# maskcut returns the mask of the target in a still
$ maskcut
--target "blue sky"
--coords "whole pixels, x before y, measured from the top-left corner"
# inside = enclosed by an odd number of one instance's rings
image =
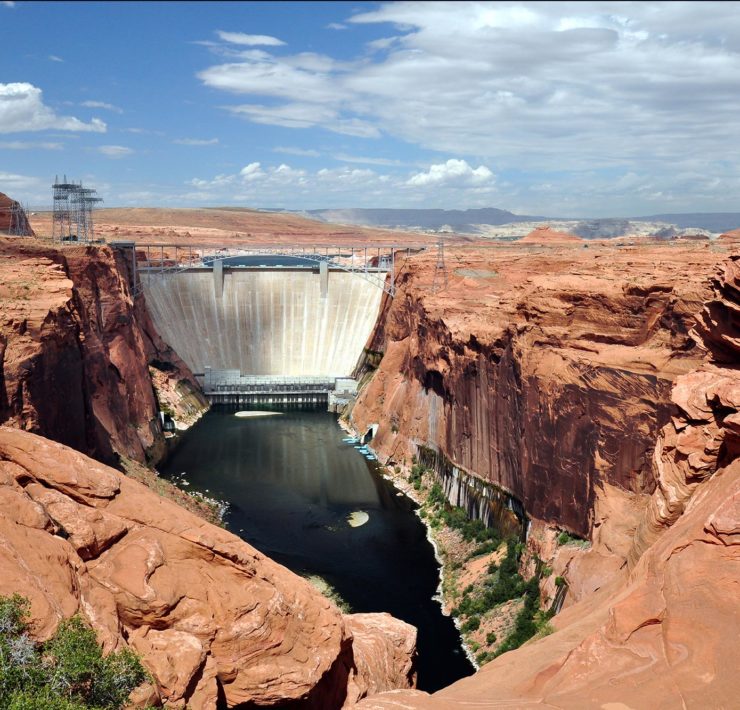
[[[0,190],[33,205],[49,203],[54,174],[63,174],[97,188],[107,206],[236,206],[299,209],[353,207],[498,207],[523,213],[557,216],[624,216],[664,212],[737,211],[740,189],[740,14],[735,3],[508,3],[340,3],[127,3],[0,2]]]

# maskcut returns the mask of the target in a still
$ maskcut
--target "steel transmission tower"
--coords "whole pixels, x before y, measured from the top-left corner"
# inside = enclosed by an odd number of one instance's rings
[[[444,244],[442,239],[440,238],[437,244],[438,250],[438,256],[431,290],[433,294],[446,289],[448,285],[448,275],[444,258]]]

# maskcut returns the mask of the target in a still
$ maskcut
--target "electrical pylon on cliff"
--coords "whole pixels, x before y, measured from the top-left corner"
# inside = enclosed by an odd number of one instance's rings
[[[444,258],[444,244],[442,239],[440,238],[437,244],[438,248],[438,256],[431,291],[435,293],[446,289],[448,285],[448,275]]]

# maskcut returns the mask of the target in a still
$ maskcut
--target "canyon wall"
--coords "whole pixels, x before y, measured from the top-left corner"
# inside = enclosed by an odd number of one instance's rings
[[[703,354],[689,335],[696,314],[710,294],[709,277],[726,254],[709,248],[648,245],[628,249],[593,242],[587,246],[450,249],[446,262],[453,265],[446,289],[432,294],[435,262],[433,253],[410,260],[401,273],[396,299],[387,302],[371,348],[385,354],[351,414],[353,424],[358,431],[380,424],[372,445],[386,460],[408,462],[421,444],[437,450],[462,471],[501,488],[520,501],[528,515],[586,537],[592,532],[594,504],[599,491],[608,485],[639,495],[651,495],[657,483],[650,463],[658,432],[676,410],[669,397],[674,379],[698,365]]]
[[[481,705],[486,707],[671,708],[733,708],[737,697],[737,670],[740,660],[736,639],[740,633],[737,594],[740,564],[740,299],[740,256],[731,256],[708,282],[709,292],[703,308],[697,314],[691,333],[704,357],[695,369],[676,377],[670,395],[673,408],[671,419],[660,429],[650,463],[651,477],[656,482],[652,494],[638,499],[606,484],[596,505],[597,519],[611,532],[596,531],[593,546],[571,570],[571,577],[584,577],[590,568],[601,566],[601,578],[580,600],[553,618],[555,633],[495,659],[471,678],[464,679],[434,695],[406,692],[384,693],[360,704],[369,710],[443,710]],[[619,560],[605,577],[603,564],[593,558],[610,554]]]
[[[140,654],[154,681],[133,692],[137,707],[165,703],[166,707],[215,710],[218,702],[233,707],[297,707],[320,710],[353,706],[360,697],[390,689],[413,687],[416,629],[385,614],[345,615],[303,579],[270,560],[236,536],[210,524],[127,477],[67,447],[23,431],[0,426],[0,595],[21,593],[31,600],[32,632],[37,639],[49,638],[61,619],[80,613],[92,626],[106,651],[128,646]]]
[[[0,250],[0,421],[49,437],[108,463],[120,455],[140,461],[158,460],[165,451],[164,436],[157,417],[158,405],[148,363],[179,393],[187,411],[181,414],[191,417],[207,407],[187,367],[157,335],[141,303],[133,304],[129,291],[125,266],[109,248],[76,246],[62,249],[25,240],[1,239]]]
[[[205,368],[238,370],[245,375],[324,376],[333,377],[350,375],[376,322],[385,274],[369,274],[365,277],[340,271],[329,271],[327,292],[322,296],[320,275],[308,269],[227,270],[223,274],[223,287],[216,289],[212,270],[196,270],[173,274],[140,274],[149,311],[158,330],[194,372],[203,373]]]

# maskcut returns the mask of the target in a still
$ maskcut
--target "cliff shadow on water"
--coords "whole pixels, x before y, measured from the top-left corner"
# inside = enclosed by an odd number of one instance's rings
[[[316,408],[294,407],[262,411],[270,416],[236,417],[234,408],[216,406],[183,436],[160,471],[184,488],[230,503],[224,520],[227,528],[273,559],[314,582],[354,612],[386,612],[418,627],[418,687],[432,692],[474,671],[463,652],[452,618],[444,616],[435,597],[439,583],[439,567],[421,521],[415,516],[415,503],[395,490],[382,476],[379,465],[366,459],[346,438],[333,415]]]

